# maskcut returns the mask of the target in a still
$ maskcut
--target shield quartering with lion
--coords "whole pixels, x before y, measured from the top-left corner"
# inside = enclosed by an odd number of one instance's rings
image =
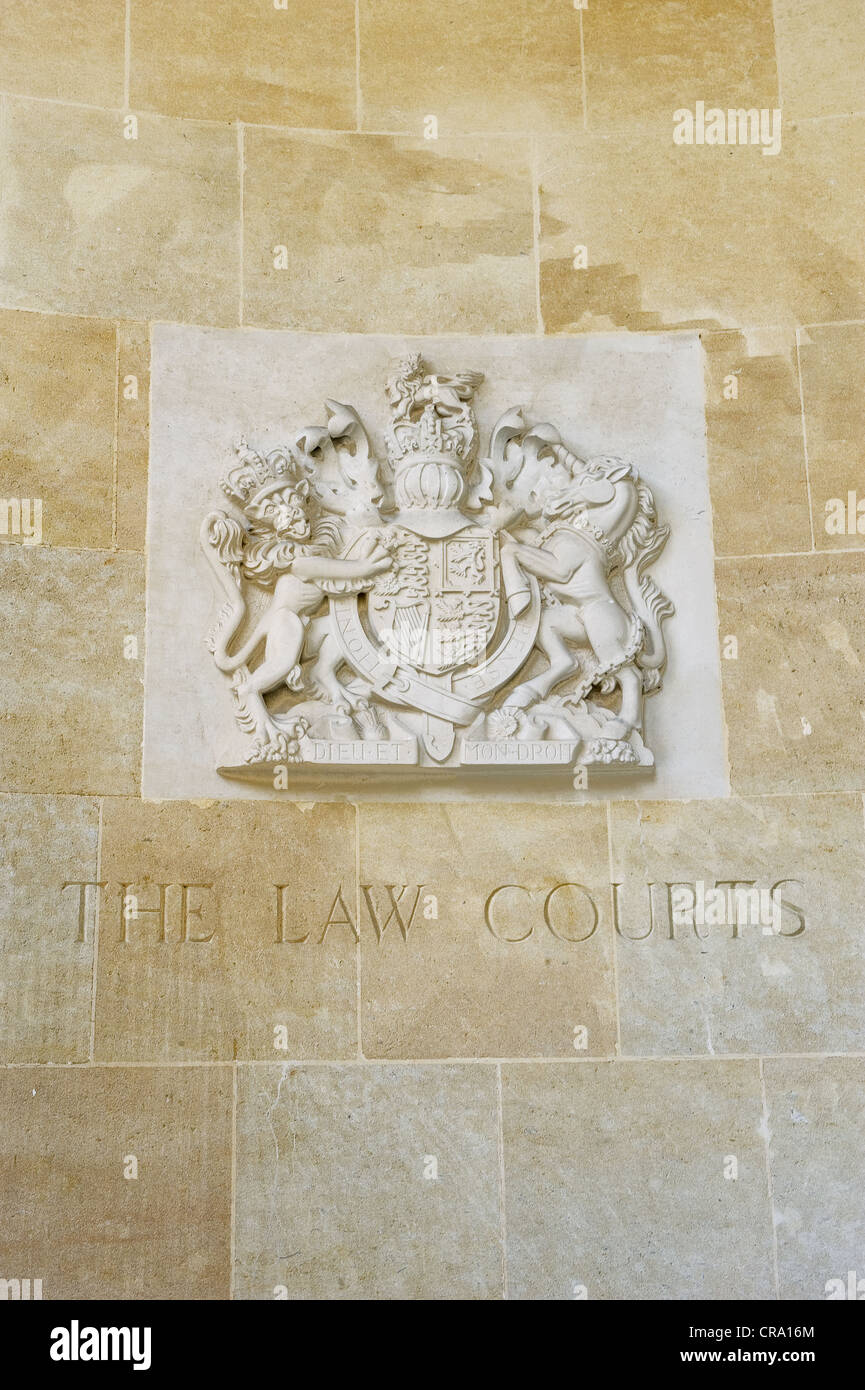
[[[369,594],[367,611],[369,626],[379,644],[395,659],[429,675],[439,675],[481,662],[491,643],[501,615],[498,539],[489,529],[471,525],[455,535],[439,539],[422,537],[402,527],[393,527],[393,569],[379,576]]]

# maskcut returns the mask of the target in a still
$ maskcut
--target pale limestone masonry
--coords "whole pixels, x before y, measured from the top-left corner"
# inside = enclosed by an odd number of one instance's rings
[[[821,1300],[865,1265],[862,1134],[865,1117],[865,515],[863,349],[865,338],[865,27],[860,0],[692,0],[688,5],[550,0],[293,0],[284,8],[238,0],[46,0],[0,8],[0,860],[0,1279],[42,1279],[44,1299]],[[392,361],[417,351],[440,378],[485,374],[472,397],[484,453],[497,419],[514,405],[556,428],[575,455],[627,457],[650,488],[669,537],[648,570],[672,604],[663,688],[646,701],[645,735],[656,762],[609,784],[527,791],[524,776],[436,785],[321,770],[285,789],[218,774],[244,765],[250,735],[236,723],[231,684],[203,642],[218,613],[199,533],[241,438],[265,452],[328,420],[325,400],[352,404],[383,457]],[[701,101],[783,111],[781,152],[673,145],[672,113]],[[42,503],[39,545],[8,524],[25,498]]]

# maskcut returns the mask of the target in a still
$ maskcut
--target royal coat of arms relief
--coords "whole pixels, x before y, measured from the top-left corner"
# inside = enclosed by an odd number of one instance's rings
[[[655,761],[644,739],[645,700],[660,691],[667,655],[663,626],[675,610],[648,572],[670,532],[658,519],[652,492],[627,459],[577,456],[550,423],[530,423],[517,407],[500,416],[483,452],[473,404],[485,381],[478,371],[439,376],[416,354],[399,363],[385,386],[390,412],[384,456],[379,456],[353,407],[328,400],[326,425],[302,429],[290,443],[263,455],[242,440],[221,488],[232,508],[212,510],[203,520],[200,537],[222,604],[206,642],[228,685],[237,723],[248,737],[247,768],[268,777],[275,768],[301,764],[439,768],[559,767],[582,787],[586,768],[647,768]]]

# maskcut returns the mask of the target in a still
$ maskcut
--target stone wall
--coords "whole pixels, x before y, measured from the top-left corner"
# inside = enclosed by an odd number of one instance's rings
[[[693,0],[685,7],[635,0],[577,8],[562,0],[76,0],[43,0],[0,15],[0,440],[5,534],[0,537],[0,798],[3,814],[0,938],[1,1278],[42,1278],[45,1298],[825,1298],[828,1282],[865,1269],[860,1145],[865,1112],[865,573],[863,180],[865,17],[858,0]],[[688,801],[679,793],[437,803],[221,797],[196,791],[177,729],[196,719],[201,690],[163,663],[159,727],[178,764],[173,800],[141,796],[149,564],[161,544],[147,500],[150,350],[169,325],[230,330],[270,351],[268,333],[554,337],[560,342],[697,339],[702,358],[717,622],[702,631],[727,732],[722,795]],[[704,104],[784,112],[780,147],[673,143],[674,112]],[[733,881],[767,890],[781,906],[774,925],[672,920],[673,887]],[[192,587],[192,550],[176,557],[177,606]]]

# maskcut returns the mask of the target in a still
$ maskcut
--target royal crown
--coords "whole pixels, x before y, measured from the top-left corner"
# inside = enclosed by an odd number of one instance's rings
[[[228,498],[244,509],[271,493],[279,490],[308,476],[310,471],[300,455],[286,448],[278,448],[265,455],[249,447],[245,438],[241,438],[235,446],[238,464],[230,470],[220,484],[222,490]]]

